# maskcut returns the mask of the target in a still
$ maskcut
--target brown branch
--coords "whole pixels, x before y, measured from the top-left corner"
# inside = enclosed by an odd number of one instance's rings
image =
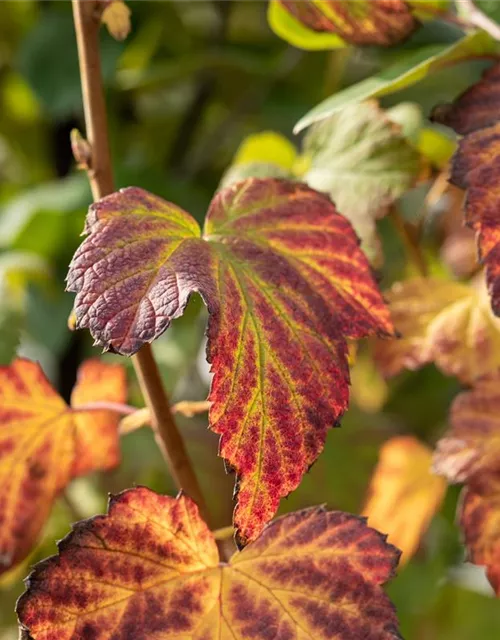
[[[91,152],[88,173],[94,201],[114,192],[114,187],[100,59],[99,34],[103,3],[96,0],[72,0],[74,19],[78,50],[86,129],[87,138]],[[186,451],[185,446],[174,421],[158,368],[149,345],[145,345],[133,358],[134,367],[144,396],[152,417],[152,422],[157,442],[169,465],[171,473],[177,485],[196,502],[203,517],[207,520],[208,512],[197,479]]]

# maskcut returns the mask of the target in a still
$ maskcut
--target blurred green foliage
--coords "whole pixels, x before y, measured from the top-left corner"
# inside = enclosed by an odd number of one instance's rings
[[[198,2],[131,2],[133,32],[124,43],[117,43],[102,29],[102,50],[116,186],[139,185],[177,203],[202,220],[209,201],[242,141],[250,134],[272,130],[299,144],[291,132],[296,122],[322,100],[377,73],[403,54],[374,49],[307,52],[293,49],[273,34],[266,21],[267,3],[235,0]],[[85,177],[73,167],[68,133],[75,126],[84,131],[76,50],[70,2],[3,1],[0,7],[0,358],[6,363],[15,352],[38,360],[67,399],[80,361],[97,353],[87,333],[71,333],[65,325],[73,300],[64,290],[64,276],[79,239],[91,194]],[[283,502],[281,512],[323,502],[334,508],[359,512],[381,443],[396,433],[413,433],[432,445],[445,428],[448,405],[460,386],[430,366],[417,373],[406,373],[390,383],[381,411],[376,413],[353,402],[340,429],[331,430],[325,450],[298,490]],[[458,491],[452,490],[417,555],[392,583],[389,591],[397,607],[406,640],[495,640],[500,628],[500,607],[489,591],[482,570],[463,564],[464,555],[454,519]],[[184,317],[153,345],[172,399],[205,399],[210,375],[204,359],[205,312],[199,299],[192,299]],[[139,483],[167,493],[175,490],[149,430],[143,430],[123,438],[123,465],[114,472],[77,481],[70,489],[70,498],[84,517],[105,510],[105,495]],[[218,527],[230,523],[233,477],[226,476],[217,453],[217,438],[207,430],[206,416],[179,420]],[[412,100],[427,114],[436,101],[450,100],[479,77],[484,61],[469,61],[423,76],[419,83],[382,99],[384,107]],[[66,534],[73,516],[63,499],[54,511],[42,542],[31,558],[0,583],[0,640],[17,638],[13,607],[31,563],[55,552],[55,540]],[[401,49],[421,59],[423,49],[442,50],[462,37],[455,27],[429,22]],[[408,272],[401,242],[388,219],[379,224],[386,260],[381,276],[385,285]],[[405,196],[400,208],[408,220],[416,220],[422,211],[425,186]],[[143,405],[128,361],[121,360],[130,370],[131,403]],[[425,249],[437,263],[437,245],[431,224]],[[376,384],[364,391],[377,394]]]

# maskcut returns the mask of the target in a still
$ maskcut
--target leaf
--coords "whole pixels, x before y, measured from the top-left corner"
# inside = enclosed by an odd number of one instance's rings
[[[202,238],[197,224],[185,211],[142,190],[133,187],[112,195],[90,207],[86,230],[89,235],[75,254],[68,276],[68,289],[78,292],[74,303],[79,327],[88,327],[98,343],[128,356],[159,336],[183,311],[192,292],[199,292],[207,305],[211,317],[208,330],[208,358],[215,373],[209,398],[212,403],[209,416],[211,428],[221,436],[220,453],[237,473],[238,501],[234,520],[241,544],[256,538],[265,523],[274,515],[280,499],[297,487],[302,476],[322,450],[328,428],[338,420],[348,403],[347,337],[357,338],[370,333],[390,334],[392,330],[387,311],[348,220],[339,215],[330,200],[302,184],[276,180],[248,179],[218,192],[210,205]]]
[[[325,0],[321,1],[285,0],[271,0],[269,6],[268,21],[275,33],[291,44],[306,49],[328,49],[343,46],[344,42],[356,45],[375,45],[388,46],[397,44],[408,37],[418,24],[412,14],[409,4],[401,0],[358,0],[354,3],[350,0]]]
[[[381,70],[374,75],[362,81],[334,94],[316,106],[300,119],[294,129],[294,133],[298,133],[315,122],[318,122],[332,115],[339,110],[358,102],[390,94],[413,85],[422,80],[429,74],[447,65],[472,57],[495,51],[495,42],[484,32],[480,31],[468,35],[452,45],[439,44],[426,46],[419,49],[399,53],[397,62]]]
[[[380,243],[376,230],[376,221],[388,213],[390,206],[414,184],[422,168],[420,156],[406,139],[398,125],[391,121],[374,101],[352,106],[311,127],[304,140],[304,152],[311,160],[311,166],[303,178],[312,188],[328,193],[342,214],[350,220],[362,242],[362,247],[372,261],[380,254]]]
[[[131,12],[129,8],[123,0],[109,0],[101,16],[101,22],[105,24],[110,34],[117,40],[121,41],[126,39],[131,29],[130,16]]]
[[[438,442],[434,458],[434,470],[448,479],[451,483],[466,482],[478,489],[484,485],[484,479],[500,472],[500,380],[499,375],[479,381],[471,391],[463,392],[457,396],[452,405],[449,419],[451,427],[445,436]]]
[[[439,510],[446,491],[446,482],[431,472],[432,451],[412,436],[399,436],[391,439],[385,443],[380,452],[380,459],[370,483],[368,500],[363,509],[363,513],[372,527],[387,534],[391,543],[402,550],[402,563],[407,562],[414,554],[435,513]]]
[[[376,342],[375,353],[377,362],[384,376],[391,377],[405,368],[414,370],[432,361],[446,374],[455,376],[464,383],[470,383],[500,368],[500,322],[491,312],[484,285],[473,286],[445,280],[416,278],[395,285],[386,295],[394,324],[403,338],[385,343]]]
[[[9,366],[0,367],[0,574],[25,558],[36,541],[51,510],[55,498],[74,477],[98,469],[108,469],[118,465],[119,455],[117,426],[118,416],[105,411],[77,411],[76,407],[83,402],[104,400],[124,402],[126,394],[125,372],[120,366],[104,364],[96,360],[89,360],[81,366],[72,397],[73,408],[68,407],[47,380],[38,364],[24,359],[17,359]]]
[[[463,490],[458,516],[459,522],[464,534],[464,540],[468,553],[468,560],[478,565],[485,566],[487,576],[497,596],[500,596],[500,476],[490,477],[490,490],[486,492],[476,492],[468,488]]]
[[[102,640],[110,638],[219,640],[244,639],[339,638],[385,640],[400,638],[394,608],[380,586],[392,577],[398,558],[397,550],[385,542],[385,537],[366,526],[363,519],[340,512],[327,512],[321,508],[309,509],[279,518],[268,526],[257,541],[233,556],[229,562],[221,562],[215,541],[192,500],[183,496],[177,499],[159,495],[143,487],[125,491],[110,500],[108,515],[95,517],[75,525],[73,531],[59,545],[59,554],[39,564],[28,579],[27,590],[18,602],[17,610],[25,638],[92,638]]]
[[[433,119],[451,127],[458,133],[466,135],[460,142],[452,163],[451,182],[467,191],[465,210],[465,222],[476,232],[480,261],[485,264],[488,288],[494,313],[500,315],[500,227],[497,214],[499,203],[498,176],[499,169],[498,150],[498,140],[500,128],[500,119],[496,107],[500,90],[500,63],[485,72],[480,82],[475,84],[457,99],[453,105],[441,106],[434,110]]]

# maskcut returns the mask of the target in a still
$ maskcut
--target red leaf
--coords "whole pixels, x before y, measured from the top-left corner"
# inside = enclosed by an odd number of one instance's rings
[[[374,332],[385,336],[393,331],[389,316],[349,221],[339,215],[329,199],[302,184],[270,179],[249,179],[219,191],[209,207],[203,237],[190,215],[140,189],[130,188],[109,196],[91,207],[87,223],[88,236],[75,255],[68,277],[68,288],[77,292],[75,307],[79,327],[88,327],[98,343],[124,354],[133,354],[143,343],[155,339],[183,310],[191,293],[200,292],[210,311],[208,354],[214,374],[211,392],[210,428],[221,435],[220,453],[238,474],[239,500],[234,519],[242,544],[257,537],[265,523],[275,514],[280,499],[297,487],[304,472],[318,456],[324,444],[327,429],[338,420],[348,403],[348,376],[346,336],[357,338]]]
[[[415,29],[418,23],[413,16],[410,8],[407,3],[402,0],[355,0],[323,0],[323,2],[315,2],[311,0],[271,0],[277,1],[304,26],[318,33],[335,33],[347,42],[356,45],[375,45],[390,46],[402,41]]]
[[[258,540],[233,556],[228,563],[220,562],[215,542],[192,501],[185,497],[175,499],[158,495],[143,487],[124,492],[110,501],[109,514],[78,523],[72,532],[59,545],[59,554],[39,564],[29,578],[27,591],[18,602],[17,610],[25,638],[49,640],[132,638],[136,640],[178,638],[205,640],[244,638],[292,640],[301,636],[318,639],[347,638],[354,640],[393,640],[399,637],[394,608],[380,587],[393,575],[399,554],[378,532],[367,527],[363,519],[340,512],[327,512],[322,509],[310,509],[280,518],[266,528]]]
[[[499,153],[500,117],[497,106],[500,93],[500,65],[496,65],[485,73],[481,81],[471,87],[458,98],[453,105],[440,106],[433,112],[433,119],[454,128],[458,133],[465,134],[453,159],[451,182],[467,190],[467,196],[465,208],[465,219],[467,224],[476,231],[480,260],[485,264],[487,280],[493,311],[500,316],[500,227],[498,221],[498,212],[500,205],[500,194],[499,185],[500,166]]]

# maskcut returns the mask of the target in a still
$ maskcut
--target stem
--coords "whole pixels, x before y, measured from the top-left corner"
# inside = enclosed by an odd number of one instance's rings
[[[409,227],[402,217],[400,213],[393,207],[390,212],[389,215],[402,241],[408,256],[414,264],[422,278],[427,276],[427,264],[420,247],[414,236],[411,232]]]
[[[85,119],[87,137],[91,150],[91,159],[88,173],[94,201],[114,192],[114,187],[100,59],[99,34],[103,3],[96,0],[72,0],[73,11],[78,51]],[[187,454],[184,444],[173,419],[168,400],[150,345],[145,345],[133,358],[134,367],[144,396],[152,417],[152,423],[157,442],[169,465],[173,479],[179,487],[197,503],[202,516],[207,520],[207,509],[195,474]]]
[[[455,4],[464,8],[467,14],[465,20],[469,25],[479,28],[485,31],[495,39],[500,41],[500,26],[478,8],[472,0],[455,0]]]
[[[95,401],[72,407],[73,412],[103,411],[109,411],[123,415],[130,415],[137,412],[137,408],[123,403],[106,401]]]

